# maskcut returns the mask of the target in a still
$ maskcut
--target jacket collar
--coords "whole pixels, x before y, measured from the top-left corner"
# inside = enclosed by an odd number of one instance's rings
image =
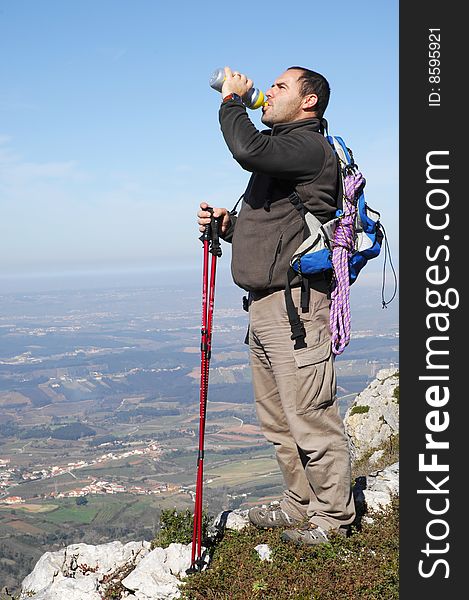
[[[304,128],[316,132],[320,132],[321,128],[321,122],[319,118],[313,117],[314,118],[303,119],[296,121],[288,123],[284,123],[274,124],[271,130],[271,135],[282,135],[291,131],[298,128]]]

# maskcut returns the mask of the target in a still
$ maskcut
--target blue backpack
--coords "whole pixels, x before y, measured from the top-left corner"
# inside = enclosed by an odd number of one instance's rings
[[[353,154],[341,137],[328,135],[326,126],[326,137],[337,158],[339,170],[339,183],[338,208],[334,218],[323,224],[306,208],[295,190],[289,197],[291,203],[300,213],[304,221],[304,240],[292,256],[286,282],[285,299],[295,349],[306,348],[306,332],[293,301],[291,293],[291,283],[300,275],[301,287],[301,310],[307,310],[309,301],[309,283],[319,278],[332,282],[337,278],[333,264],[333,246],[341,247],[340,234],[341,219],[348,218],[349,231],[348,242],[348,288],[357,279],[358,275],[367,262],[380,254],[385,232],[380,222],[380,214],[367,205],[363,190],[366,183],[353,158]],[[348,338],[337,351],[337,344],[334,350],[335,354],[342,352],[344,347],[348,342]],[[383,308],[388,302],[384,302],[384,282],[383,285]],[[353,194],[348,193],[353,188]],[[350,320],[347,325],[350,329]]]
[[[335,152],[339,163],[340,177],[340,187],[338,207],[335,218],[323,224],[303,206],[305,226],[308,232],[305,239],[291,258],[290,265],[297,274],[309,276],[333,270],[332,261],[332,252],[335,229],[343,215],[343,196],[346,183],[345,179],[354,172],[358,172],[358,168],[354,161],[352,152],[348,149],[341,137],[327,135],[326,138]],[[368,206],[365,200],[365,196],[362,188],[356,201],[357,211],[354,230],[355,243],[349,259],[349,269],[350,285],[356,280],[361,270],[370,259],[377,257],[380,253],[384,235],[380,220],[380,214]],[[294,199],[290,198],[293,204],[297,201],[301,202],[298,197]]]

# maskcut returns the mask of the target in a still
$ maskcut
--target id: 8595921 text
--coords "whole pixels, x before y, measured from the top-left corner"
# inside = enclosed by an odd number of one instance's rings
[[[428,81],[430,85],[430,91],[428,97],[428,105],[431,107],[439,107],[441,104],[441,90],[440,86],[441,78],[441,67],[440,58],[441,54],[440,39],[440,29],[428,29]]]

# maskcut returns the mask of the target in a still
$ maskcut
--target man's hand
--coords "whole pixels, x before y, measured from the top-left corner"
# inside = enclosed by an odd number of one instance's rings
[[[232,72],[230,67],[225,67],[225,80],[222,87],[222,97],[225,97],[231,93],[235,93],[242,97],[253,87],[253,82],[244,75],[236,71]]]
[[[230,225],[230,217],[228,209],[224,208],[213,208],[213,217],[220,219],[221,225],[221,233],[225,233],[228,229]],[[199,230],[203,233],[205,230],[205,226],[211,222],[211,216],[210,212],[206,210],[209,205],[205,202],[200,203],[200,209],[197,214],[198,218]]]

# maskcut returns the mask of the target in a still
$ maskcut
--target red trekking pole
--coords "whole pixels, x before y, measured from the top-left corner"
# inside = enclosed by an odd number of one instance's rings
[[[206,225],[205,230],[200,238],[203,243],[203,269],[202,302],[201,351],[200,386],[199,446],[198,451],[196,487],[192,544],[191,567],[188,572],[194,572],[202,568],[201,552],[202,536],[202,499],[203,477],[204,442],[210,359],[214,301],[216,268],[217,258],[222,255],[218,232],[218,220],[212,216],[210,224]],[[211,260],[210,279],[209,275],[209,253],[213,254]],[[207,210],[213,213],[213,209],[208,206]]]

